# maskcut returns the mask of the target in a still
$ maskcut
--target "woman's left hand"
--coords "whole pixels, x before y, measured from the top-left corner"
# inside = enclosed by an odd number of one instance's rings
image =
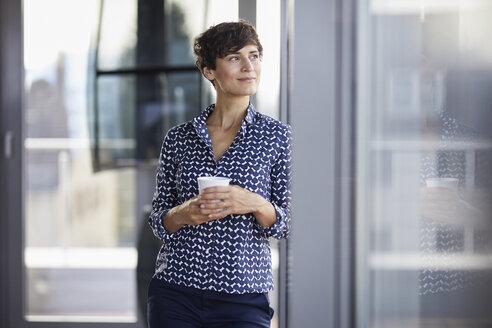
[[[208,216],[213,219],[220,219],[232,214],[244,214],[253,213],[262,226],[270,226],[276,221],[276,214],[272,204],[260,195],[247,190],[236,185],[230,185],[228,186],[219,186],[204,189],[200,195],[198,201],[201,208],[212,210],[214,211]]]

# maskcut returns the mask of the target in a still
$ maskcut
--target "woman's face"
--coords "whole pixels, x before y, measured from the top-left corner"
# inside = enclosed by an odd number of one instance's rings
[[[255,94],[260,80],[261,70],[261,60],[257,45],[247,45],[236,52],[227,55],[223,58],[217,58],[215,71],[204,67],[204,76],[213,82],[218,96],[237,97],[249,96]]]

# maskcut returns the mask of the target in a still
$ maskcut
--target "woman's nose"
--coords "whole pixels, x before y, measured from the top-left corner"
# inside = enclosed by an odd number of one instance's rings
[[[244,71],[250,71],[254,69],[253,64],[250,59],[247,59],[242,62],[244,63],[242,69]]]

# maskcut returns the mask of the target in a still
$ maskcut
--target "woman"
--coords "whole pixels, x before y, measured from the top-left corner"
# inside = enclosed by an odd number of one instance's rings
[[[156,262],[156,271],[149,287],[148,309],[149,327],[269,327],[274,311],[270,308],[267,292],[273,288],[273,283],[269,237],[287,238],[290,227],[290,128],[282,123],[257,112],[249,102],[249,96],[255,94],[260,80],[262,47],[254,28],[245,21],[219,24],[210,28],[195,39],[194,48],[196,63],[202,73],[214,86],[217,94],[216,101],[194,119],[171,129],[164,140],[161,152],[152,212],[149,221],[155,235],[164,241]],[[223,176],[231,179],[231,185],[207,188],[198,196],[197,176]]]

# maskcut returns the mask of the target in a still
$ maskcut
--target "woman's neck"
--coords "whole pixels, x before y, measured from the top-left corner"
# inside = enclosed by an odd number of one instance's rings
[[[237,99],[222,99],[218,98],[216,102],[214,110],[207,120],[207,125],[219,126],[223,128],[226,128],[240,124],[244,118],[247,114],[247,110],[249,105],[249,97],[244,97]]]

